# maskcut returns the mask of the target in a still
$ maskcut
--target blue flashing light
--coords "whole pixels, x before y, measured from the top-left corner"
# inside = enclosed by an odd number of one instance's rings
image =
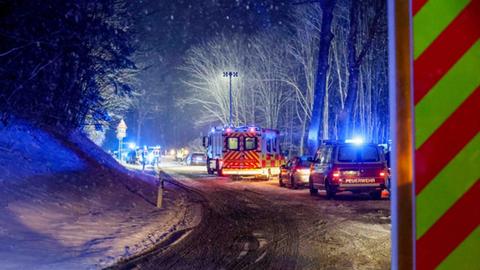
[[[136,144],[133,142],[132,142],[128,143],[128,145],[129,149],[134,150],[136,148]]]
[[[154,158],[155,157],[153,152],[150,152],[147,157],[147,160],[149,163],[153,162]]]
[[[359,137],[355,137],[355,138],[345,140],[346,143],[350,143],[354,144],[359,145],[363,144],[364,142],[363,138]]]

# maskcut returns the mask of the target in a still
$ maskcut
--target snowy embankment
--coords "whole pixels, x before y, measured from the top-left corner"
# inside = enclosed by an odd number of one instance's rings
[[[34,127],[24,121],[16,121],[7,127],[0,125],[0,269],[98,269],[147,250],[176,230],[189,225],[194,214],[184,191],[169,185],[164,194],[164,209],[155,208],[157,191],[155,178],[126,170],[113,159],[81,134],[74,134],[66,138]]]

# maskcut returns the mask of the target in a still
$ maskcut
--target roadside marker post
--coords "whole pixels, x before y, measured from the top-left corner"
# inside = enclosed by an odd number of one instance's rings
[[[389,24],[389,65],[392,138],[394,142],[392,154],[396,159],[393,163],[392,231],[392,269],[479,269],[480,261],[480,210],[479,206],[480,188],[480,0],[389,0],[388,16]]]
[[[162,208],[163,204],[163,200],[164,184],[164,180],[162,176],[161,175],[161,171],[162,170],[158,169],[158,173],[159,179],[158,183],[157,200],[157,208]]]

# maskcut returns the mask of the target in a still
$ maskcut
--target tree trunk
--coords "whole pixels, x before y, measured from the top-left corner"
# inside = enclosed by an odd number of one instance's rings
[[[323,118],[323,133],[322,131],[323,136],[321,136],[325,139],[328,139],[329,137],[329,95],[328,90],[329,92],[328,85],[328,78],[327,76],[326,85],[327,85],[326,88],[324,97],[324,101]]]
[[[354,104],[357,98],[358,88],[358,81],[359,71],[358,67],[355,66],[350,68],[349,69],[348,94],[345,102],[345,106],[342,114],[341,135],[340,139],[345,139],[352,135],[350,128],[352,124],[353,110]]]
[[[353,111],[358,91],[359,70],[365,56],[369,51],[373,42],[373,39],[376,33],[378,25],[378,22],[384,6],[384,1],[379,1],[379,5],[375,7],[375,15],[370,25],[367,37],[363,39],[363,46],[358,45],[357,39],[358,31],[358,12],[360,1],[352,1],[350,9],[350,26],[347,44],[348,56],[348,67],[349,75],[348,73],[347,95],[344,109],[341,114],[341,131],[340,129],[341,139],[345,139],[352,135],[351,128],[352,127]],[[360,52],[357,57],[357,46],[360,46]]]
[[[319,42],[319,50],[317,74],[315,86],[314,101],[312,112],[312,117],[310,123],[308,134],[308,150],[309,154],[313,155],[318,147],[319,139],[323,136],[321,127],[323,120],[324,97],[326,92],[326,87],[327,73],[329,66],[329,54],[331,42],[333,38],[333,33],[331,32],[331,28],[333,16],[333,11],[336,0],[326,0],[321,2],[322,14],[321,30]]]
[[[136,124],[137,124],[136,131],[136,145],[139,146],[140,146],[141,140],[141,132],[144,120],[144,119],[139,113]]]
[[[301,129],[300,143],[299,150],[299,154],[300,156],[304,155],[304,146],[306,130],[306,124],[307,120],[305,119],[302,120]]]

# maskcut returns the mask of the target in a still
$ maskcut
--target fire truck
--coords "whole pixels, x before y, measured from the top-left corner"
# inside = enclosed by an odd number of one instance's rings
[[[279,135],[279,131],[271,129],[266,129],[258,127],[246,126],[242,127],[218,127],[212,128],[208,135],[203,138],[203,145],[206,149],[207,159],[207,169],[208,173],[234,177],[239,176],[250,176],[269,179],[273,176],[278,176],[280,172],[280,167],[284,162],[284,158],[281,153]]]

